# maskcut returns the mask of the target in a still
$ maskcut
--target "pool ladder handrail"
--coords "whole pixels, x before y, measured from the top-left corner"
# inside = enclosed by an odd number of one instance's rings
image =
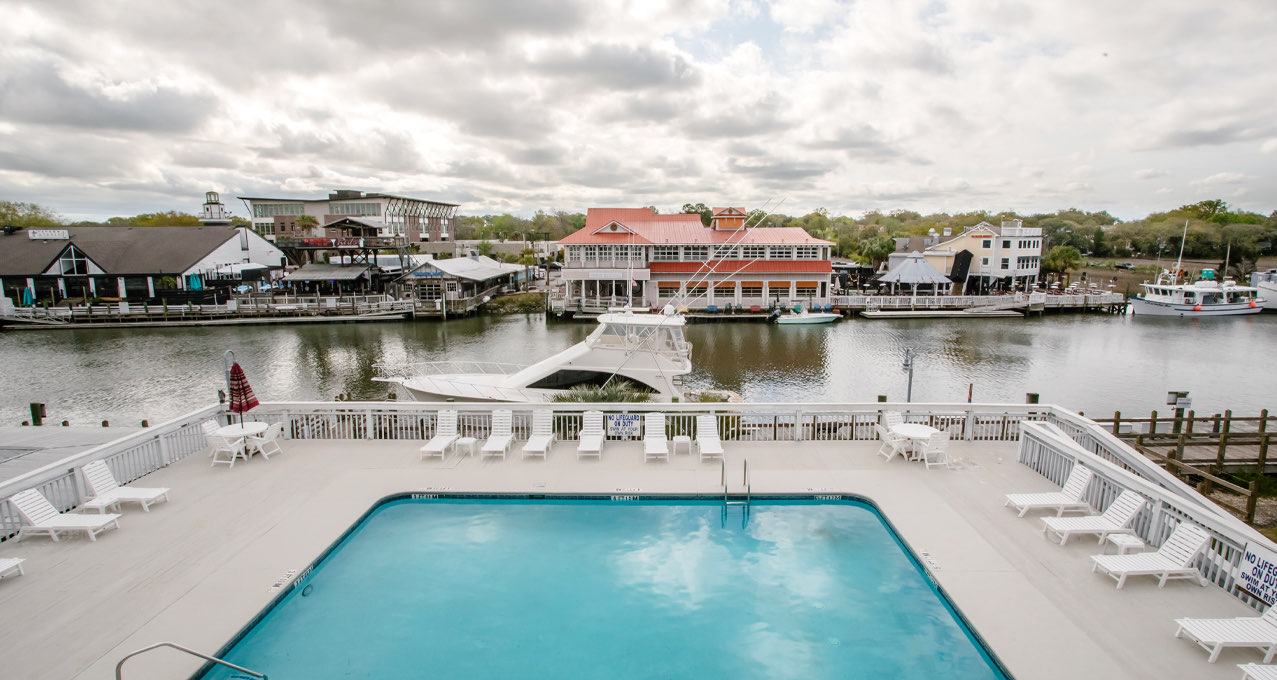
[[[729,496],[728,485],[726,479],[726,470],[725,461],[721,461],[720,475],[720,479],[723,489],[724,507],[723,505],[724,517],[728,506],[737,505],[743,506],[742,529],[747,524],[752,498],[751,485],[749,480],[748,465],[748,459],[743,460],[742,484],[745,492],[745,496],[743,500],[731,500]]]
[[[206,660],[262,679],[267,680],[267,675],[231,663],[215,657],[204,654],[172,642],[161,642],[133,651],[122,658],[117,664],[115,670],[115,680],[122,680],[122,668],[125,662],[131,658],[148,651],[167,646]]]

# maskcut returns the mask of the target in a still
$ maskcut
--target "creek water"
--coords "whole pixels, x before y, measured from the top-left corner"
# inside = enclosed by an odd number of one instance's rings
[[[1098,417],[1120,410],[1130,416],[1170,412],[1164,401],[1168,390],[1188,390],[1197,413],[1233,412],[1248,415],[1276,405],[1272,367],[1277,314],[1195,320],[1087,314],[1027,318],[955,320],[845,320],[832,325],[780,326],[752,323],[690,324],[694,371],[684,382],[695,387],[731,389],[753,402],[873,402],[880,394],[895,402],[905,400],[908,378],[901,366],[906,347],[915,350],[912,401],[966,402],[969,388],[975,402],[1023,403],[1026,394]],[[156,423],[213,402],[224,385],[222,352],[232,349],[261,401],[330,400],[343,393],[358,399],[385,399],[392,386],[373,382],[375,362],[462,360],[531,363],[580,341],[596,326],[591,322],[558,322],[539,315],[509,315],[435,321],[269,326],[4,331],[0,341],[0,425],[16,425],[29,418],[29,402],[46,402],[49,421],[91,426],[107,419],[114,425],[136,425],[144,418]]]

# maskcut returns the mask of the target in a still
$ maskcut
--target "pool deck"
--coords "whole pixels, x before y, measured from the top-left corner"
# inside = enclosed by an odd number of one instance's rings
[[[607,442],[602,461],[576,460],[574,442],[558,442],[547,461],[513,459],[501,461],[451,456],[445,461],[419,461],[416,443],[403,441],[287,441],[282,455],[213,469],[199,453],[136,481],[135,486],[171,486],[171,500],[145,513],[130,506],[118,531],[108,531],[92,543],[82,537],[55,543],[42,536],[0,544],[0,557],[25,557],[26,575],[0,580],[0,655],[4,678],[113,679],[115,665],[126,653],[165,640],[213,654],[279,592],[277,582],[308,564],[378,499],[399,492],[636,493],[721,493],[720,464],[678,454],[668,463],[643,463],[640,443]],[[1152,577],[1134,577],[1118,592],[1111,578],[1091,573],[1088,556],[1102,551],[1093,538],[1076,537],[1065,548],[1042,539],[1039,520],[1002,507],[1004,493],[1059,490],[1047,480],[1016,462],[1017,443],[954,441],[950,455],[963,461],[957,470],[925,470],[922,465],[877,457],[877,442],[726,442],[728,475],[738,480],[747,457],[753,493],[846,493],[873,500],[1017,680],[1072,680],[1076,678],[1237,679],[1237,663],[1261,662],[1258,650],[1226,649],[1214,665],[1196,644],[1174,638],[1176,617],[1220,617],[1258,614],[1217,589],[1180,580],[1158,589]],[[136,657],[124,667],[128,680],[185,677],[201,665],[199,661],[165,648]]]

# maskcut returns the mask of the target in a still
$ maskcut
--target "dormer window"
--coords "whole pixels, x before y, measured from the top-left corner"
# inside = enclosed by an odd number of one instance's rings
[[[87,259],[75,246],[69,246],[59,260],[62,275],[67,276],[77,275],[83,276],[88,274]]]

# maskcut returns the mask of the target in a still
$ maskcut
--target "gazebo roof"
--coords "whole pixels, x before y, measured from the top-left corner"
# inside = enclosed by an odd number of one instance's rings
[[[950,279],[926,261],[922,254],[915,250],[894,268],[881,276],[880,281],[888,283],[901,283],[914,285],[927,284],[946,284],[951,283]]]

